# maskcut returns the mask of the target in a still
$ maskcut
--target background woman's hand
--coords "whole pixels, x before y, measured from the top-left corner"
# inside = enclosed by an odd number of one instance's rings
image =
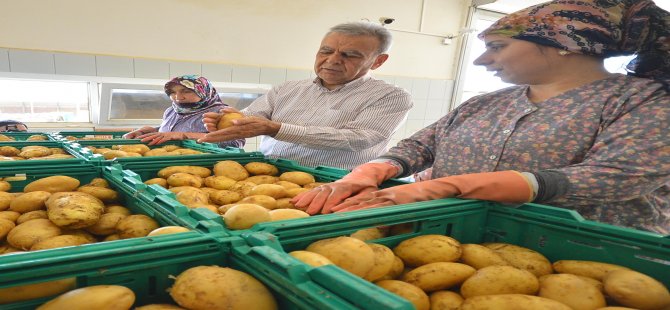
[[[157,132],[157,129],[153,127],[147,126],[140,128],[125,134],[122,137],[125,139],[133,139],[137,138],[142,135],[154,132]]]
[[[182,132],[153,132],[138,136],[137,138],[141,139],[141,142],[146,143],[149,145],[156,145],[164,143],[168,141],[175,140],[182,140],[186,139],[186,135]]]

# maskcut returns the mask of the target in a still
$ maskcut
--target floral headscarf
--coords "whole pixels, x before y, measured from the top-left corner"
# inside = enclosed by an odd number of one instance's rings
[[[175,111],[180,114],[186,114],[194,112],[210,106],[213,104],[221,102],[221,100],[216,90],[206,78],[196,75],[184,75],[182,76],[176,77],[166,83],[164,89],[167,95],[170,96],[170,88],[175,85],[180,85],[192,90],[201,98],[201,101],[188,105],[188,107],[179,105],[172,101],[172,105]]]
[[[670,77],[670,13],[657,7],[652,0],[554,0],[521,10],[504,17],[479,34],[480,39],[489,34],[500,35],[554,47],[576,53],[604,57],[637,54],[627,67],[631,75],[668,81]]]

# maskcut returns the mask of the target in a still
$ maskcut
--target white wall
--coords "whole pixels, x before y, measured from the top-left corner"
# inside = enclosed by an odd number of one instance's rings
[[[32,0],[0,0],[4,18],[0,19],[0,47],[175,60],[237,64],[290,68],[311,69],[314,55],[322,36],[329,27],[340,22],[355,21],[366,18],[376,22],[381,15],[397,18],[390,28],[418,31],[421,20],[422,6],[426,6],[422,30],[429,33],[446,34],[458,32],[464,22],[467,0],[341,0],[335,1],[313,0],[120,0],[111,1],[91,0],[64,0],[54,1]],[[378,72],[383,74],[448,79],[452,78],[457,44],[445,46],[438,37],[397,32],[390,60]]]
[[[37,74],[42,78],[71,76],[95,76],[97,80],[113,77],[127,79],[166,79],[177,74],[198,73],[205,75],[215,82],[262,83],[276,84],[291,79],[305,78],[311,75],[314,56],[323,35],[329,27],[342,22],[357,21],[365,18],[376,22],[382,16],[396,18],[388,27],[395,36],[390,58],[374,75],[406,89],[413,94],[415,107],[394,137],[393,142],[408,136],[436,120],[448,111],[456,68],[459,40],[450,45],[442,45],[442,35],[456,34],[465,24],[468,0],[141,0],[67,0],[51,1],[29,0],[0,0],[4,15],[0,22],[0,77],[24,73]],[[249,139],[247,149],[254,151],[257,139]]]

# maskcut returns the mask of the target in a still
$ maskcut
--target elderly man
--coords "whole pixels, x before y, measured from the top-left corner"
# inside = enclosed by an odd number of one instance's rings
[[[297,81],[290,81],[275,87],[242,111],[248,117],[234,121],[232,127],[216,131],[216,123],[221,114],[215,113],[205,113],[203,121],[210,132],[198,142],[215,142],[263,135],[259,150],[269,157],[290,159],[306,166],[324,165],[349,169],[375,158],[385,152],[393,134],[404,120],[412,106],[411,96],[407,91],[371,77],[369,72],[378,68],[387,60],[392,38],[390,32],[379,25],[366,22],[343,23],[332,27],[323,39],[317,53],[314,68],[317,78]],[[231,108],[224,108],[223,113],[236,112]]]

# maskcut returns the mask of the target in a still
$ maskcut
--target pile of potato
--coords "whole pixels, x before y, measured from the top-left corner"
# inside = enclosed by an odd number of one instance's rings
[[[48,139],[48,137],[44,135],[35,134],[37,135],[32,135],[28,137],[25,141],[47,141]],[[2,134],[0,134],[0,141],[15,141],[17,140],[13,137]]]
[[[141,237],[151,235],[177,232],[188,230],[181,227],[161,227],[153,218],[139,214],[131,214],[130,210],[118,203],[118,192],[110,188],[106,180],[99,178],[94,179],[88,184],[80,186],[80,180],[67,176],[51,176],[33,181],[26,185],[23,192],[15,193],[8,192],[11,188],[11,184],[5,181],[0,181],[0,255],[79,245],[103,241]]]
[[[247,273],[233,269],[216,266],[197,266],[184,271],[175,278],[174,284],[169,290],[170,295],[179,306],[168,304],[153,304],[135,307],[136,310],[199,309],[206,310],[274,310],[278,308],[275,298],[265,285]],[[116,285],[97,285],[71,290],[36,308],[40,310],[85,309],[114,310],[130,310],[135,303],[136,296],[133,291],[124,286]]]
[[[105,159],[110,160],[115,158],[130,157],[170,156],[183,155],[190,155],[203,154],[203,152],[175,145],[167,145],[151,149],[146,144],[125,144],[123,145],[114,145],[110,148],[97,147],[91,146],[87,146],[85,147],[95,154],[101,154]]]
[[[61,148],[51,148],[43,146],[34,146],[25,146],[19,149],[13,146],[0,146],[0,161],[29,160],[63,159],[74,158],[74,157]]]
[[[626,309],[659,310],[670,309],[670,293],[662,283],[646,275],[622,266],[592,261],[562,260],[552,263],[540,253],[527,248],[505,243],[463,244],[451,237],[440,235],[424,235],[405,240],[392,249],[380,244],[368,243],[364,241],[386,236],[385,232],[376,228],[371,228],[346,236],[321,240],[312,243],[303,251],[295,251],[288,254],[312,266],[334,264],[410,301],[418,310],[439,309],[458,309],[465,310],[488,309],[513,310],[534,309],[581,310],[604,309]]]
[[[314,176],[308,173],[297,171],[285,172],[280,175],[277,167],[271,164],[260,162],[251,162],[244,165],[234,161],[227,160],[218,162],[211,169],[198,166],[170,166],[158,171],[158,177],[145,181],[146,184],[157,184],[174,192],[178,201],[190,208],[206,208],[216,213],[223,215],[226,226],[230,229],[248,229],[256,223],[304,217],[310,216],[303,211],[295,209],[294,205],[290,203],[291,198],[302,192],[323,184],[315,181]]]
[[[77,137],[73,136],[66,136],[65,139],[69,141],[88,140],[112,140],[115,138],[111,135],[96,135],[92,136]]]

